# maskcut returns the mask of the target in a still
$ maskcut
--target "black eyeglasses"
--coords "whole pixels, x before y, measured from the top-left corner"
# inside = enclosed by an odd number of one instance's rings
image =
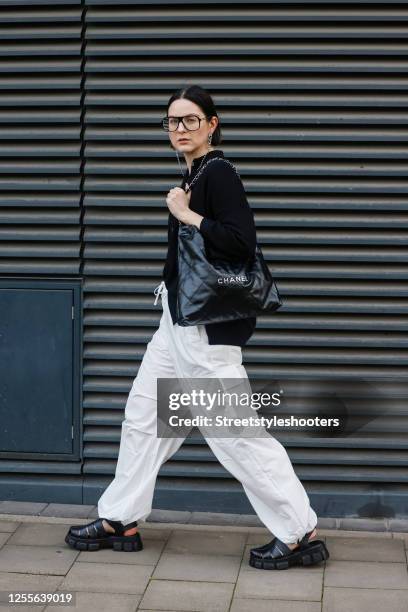
[[[206,116],[202,117],[192,114],[184,116],[167,116],[162,119],[162,126],[165,131],[176,131],[178,128],[180,122],[182,122],[186,130],[190,131],[194,131],[199,129],[202,120],[207,118]]]

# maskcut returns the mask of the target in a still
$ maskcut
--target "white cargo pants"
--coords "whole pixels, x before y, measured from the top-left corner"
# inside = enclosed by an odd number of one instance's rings
[[[114,478],[100,498],[98,504],[98,517],[121,521],[125,524],[137,520],[143,520],[150,514],[157,475],[161,465],[177,451],[183,442],[183,438],[158,438],[156,434],[157,408],[157,378],[227,377],[234,378],[248,377],[242,362],[242,347],[231,345],[209,345],[205,325],[183,327],[172,322],[167,299],[167,290],[163,280],[155,290],[156,301],[161,294],[163,310],[159,326],[148,344],[142,361],[127,400],[122,428],[119,454]],[[207,437],[206,441],[219,461],[241,484],[258,517],[272,533],[285,543],[294,543],[317,525],[317,515],[311,507],[306,491],[295,473],[285,448],[270,434],[264,437],[243,437],[233,438]]]

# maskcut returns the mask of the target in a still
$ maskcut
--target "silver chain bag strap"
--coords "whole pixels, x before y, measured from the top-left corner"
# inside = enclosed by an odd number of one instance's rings
[[[184,189],[186,193],[187,193],[202,174],[205,168],[210,164],[215,161],[216,161],[220,160],[229,165],[233,168],[238,177],[240,177],[240,176],[236,168],[230,161],[220,157],[216,157],[209,160],[205,163],[193,178],[191,182],[192,183],[186,183]],[[179,225],[182,225],[181,221],[179,220],[178,219]]]

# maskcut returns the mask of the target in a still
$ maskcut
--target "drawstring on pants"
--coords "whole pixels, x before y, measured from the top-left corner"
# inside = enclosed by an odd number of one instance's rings
[[[154,305],[156,305],[158,301],[160,294],[162,294],[164,290],[165,286],[165,282],[164,281],[160,281],[162,282],[154,289],[154,294],[156,297],[154,303]]]

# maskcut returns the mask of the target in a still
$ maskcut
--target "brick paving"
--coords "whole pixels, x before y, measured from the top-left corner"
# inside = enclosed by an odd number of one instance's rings
[[[331,556],[326,562],[310,567],[299,567],[278,571],[259,570],[248,566],[249,548],[266,542],[273,536],[252,516],[154,510],[146,522],[139,523],[144,545],[143,551],[129,553],[106,550],[90,552],[72,550],[63,540],[69,525],[85,523],[97,516],[96,506],[89,506],[5,501],[0,503],[0,590],[3,594],[0,610],[62,611],[60,605],[11,605],[4,599],[7,592],[72,592],[76,599],[75,605],[64,609],[90,612],[160,611],[165,612],[384,612],[408,612],[408,522],[403,519],[319,519],[318,537],[325,540]]]

